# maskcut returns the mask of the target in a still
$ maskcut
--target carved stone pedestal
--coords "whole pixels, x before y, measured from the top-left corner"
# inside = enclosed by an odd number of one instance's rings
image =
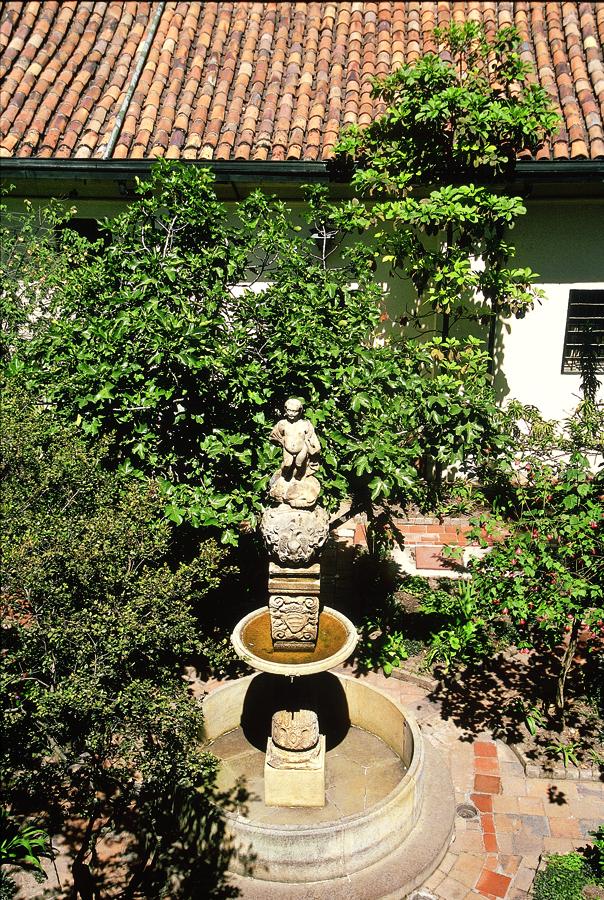
[[[325,803],[325,735],[320,735],[317,714],[309,710],[300,710],[293,712],[283,710],[273,714],[271,735],[268,739],[264,772],[265,804],[269,806],[302,807],[323,807]]]
[[[315,646],[318,633],[320,583],[320,564],[294,568],[283,567],[271,562],[269,566],[269,609],[271,621],[271,634],[275,650],[296,651],[312,650]]]

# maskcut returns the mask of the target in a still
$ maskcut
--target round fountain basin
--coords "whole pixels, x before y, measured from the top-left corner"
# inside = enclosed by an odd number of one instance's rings
[[[400,772],[377,801],[354,797],[350,807],[359,811],[334,817],[333,811],[270,808],[261,803],[261,785],[250,784],[249,789],[260,799],[239,812],[226,814],[228,830],[236,850],[229,866],[233,872],[248,876],[246,861],[250,855],[254,858],[252,877],[254,882],[311,883],[343,878],[379,862],[403,844],[416,826],[422,812],[424,788],[424,746],[418,726],[412,716],[386,694],[358,679],[341,674],[327,673],[308,680],[318,704],[319,726],[327,736],[327,774],[329,783],[330,744],[334,751],[334,762],[338,763],[338,747],[353,739],[384,744],[391,778],[393,756]],[[258,749],[269,733],[271,684],[269,675],[255,675],[223,685],[204,699],[206,748],[218,751],[231,741],[234,747],[228,764],[236,776],[237,760],[245,758],[236,748],[245,736]],[[354,764],[340,759],[334,778],[339,779],[340,797],[364,789]]]
[[[251,612],[239,622],[230,639],[237,654],[255,669],[268,673],[292,676],[313,674],[326,671],[345,661],[352,653],[356,645],[358,637],[355,627],[347,617],[332,608],[326,607],[320,612],[317,644],[313,650],[287,651],[274,649],[271,635],[270,616],[268,609],[264,607]]]

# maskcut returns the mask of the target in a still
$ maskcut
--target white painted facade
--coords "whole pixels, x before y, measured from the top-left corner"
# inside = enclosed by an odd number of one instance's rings
[[[514,399],[538,407],[547,418],[562,420],[576,407],[580,397],[580,375],[561,373],[569,294],[570,289],[604,289],[604,201],[585,198],[581,200],[546,200],[529,203],[527,215],[520,220],[509,236],[516,247],[516,260],[520,266],[529,266],[540,275],[538,284],[544,291],[547,297],[521,320],[511,319],[502,326],[499,353],[500,373],[495,384],[502,400]],[[599,399],[604,400],[604,390],[601,386]]]

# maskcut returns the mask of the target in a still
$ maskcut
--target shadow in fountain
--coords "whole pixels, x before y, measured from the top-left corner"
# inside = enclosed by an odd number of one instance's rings
[[[338,678],[328,672],[294,678],[266,673],[261,673],[252,680],[245,697],[240,725],[247,740],[258,749],[265,753],[268,738],[271,733],[271,720],[274,713],[280,710],[312,709],[317,713],[320,731],[326,738],[326,749],[330,750],[342,742],[350,728],[350,719],[346,695]]]

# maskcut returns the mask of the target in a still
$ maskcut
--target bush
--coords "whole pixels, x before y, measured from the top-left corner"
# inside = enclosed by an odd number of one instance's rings
[[[588,626],[596,636],[604,633],[604,590],[602,578],[603,536],[602,496],[604,492],[604,471],[593,474],[586,456],[574,452],[566,462],[541,464],[535,458],[525,471],[523,481],[516,486],[514,519],[505,523],[491,516],[476,520],[474,536],[486,548],[489,532],[500,537],[486,556],[472,564],[472,582],[451,592],[440,590],[432,593],[425,603],[425,610],[445,615],[447,626],[434,637],[432,658],[448,662],[463,662],[491,652],[493,648],[513,644],[524,650],[547,647],[560,655],[555,700],[558,713],[564,718],[566,679],[574,661],[580,630]]]
[[[4,794],[18,808],[24,802],[47,812],[55,822],[77,815],[90,823],[75,858],[81,862],[98,837],[101,824],[151,830],[151,846],[161,840],[152,828],[175,793],[205,786],[207,799],[212,797],[215,765],[199,748],[201,709],[187,692],[182,679],[183,661],[199,650],[198,617],[203,620],[203,597],[217,584],[224,553],[211,542],[199,543],[189,559],[182,559],[174,539],[174,526],[164,518],[157,488],[150,480],[133,481],[102,467],[103,444],[86,445],[75,426],[69,426],[31,400],[13,383],[6,389],[1,412],[3,533],[2,537],[3,649],[0,666],[4,711],[4,751],[0,768]]]
[[[533,900],[583,900],[583,889],[589,884],[604,884],[602,870],[592,866],[584,852],[573,852],[565,855],[554,854],[548,857],[545,869],[537,873],[533,886]],[[602,826],[598,831],[602,833]]]

